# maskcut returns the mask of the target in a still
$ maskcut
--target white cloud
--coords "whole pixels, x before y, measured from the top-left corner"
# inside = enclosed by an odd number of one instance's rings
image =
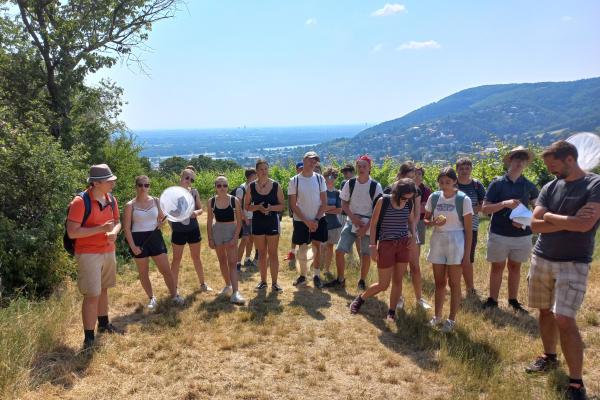
[[[566,22],[570,22],[574,20],[575,19],[571,16],[566,15],[561,18],[561,21]]]
[[[410,41],[406,43],[401,44],[397,49],[398,50],[410,50],[433,49],[437,49],[441,48],[441,45],[437,42],[433,40],[430,40],[426,41],[420,41],[422,42],[414,41]]]
[[[317,25],[317,20],[314,18],[310,18],[305,21],[305,25],[311,27],[309,26],[313,26]]]
[[[373,47],[371,51],[373,53],[377,53],[384,49],[382,48],[384,47],[383,43],[379,43]]]
[[[400,4],[391,4],[387,3],[384,7],[375,11],[370,15],[376,17],[381,17],[388,16],[399,13],[406,12],[406,8],[404,5]]]

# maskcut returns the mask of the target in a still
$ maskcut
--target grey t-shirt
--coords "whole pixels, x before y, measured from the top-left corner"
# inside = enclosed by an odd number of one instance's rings
[[[581,207],[590,202],[600,203],[600,176],[591,173],[576,181],[568,182],[562,179],[556,179],[550,182],[543,187],[535,205],[543,207],[550,212],[561,215],[574,216]],[[544,233],[540,234],[533,250],[534,254],[551,261],[588,263],[592,261],[596,233],[599,223],[594,226],[589,232],[581,232],[561,231],[553,233]]]

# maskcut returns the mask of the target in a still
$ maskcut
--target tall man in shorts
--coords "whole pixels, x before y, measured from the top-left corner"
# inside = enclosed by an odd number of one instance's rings
[[[378,198],[382,196],[383,192],[381,185],[370,177],[370,173],[372,160],[368,156],[364,155],[358,158],[356,162],[356,168],[358,172],[358,176],[349,180],[341,190],[342,208],[347,215],[347,221],[342,230],[336,249],[336,260],[337,278],[326,283],[326,287],[345,287],[345,254],[352,252],[352,247],[357,240],[361,242],[360,248],[361,268],[358,288],[362,291],[366,290],[366,279],[370,266],[370,240],[369,236],[370,222],[373,210],[373,206]]]
[[[472,161],[468,158],[460,158],[456,163],[456,170],[458,177],[458,189],[463,192],[471,199],[473,211],[472,224],[472,242],[470,256],[470,263],[467,265],[463,264],[463,278],[465,282],[467,294],[472,296],[477,294],[474,287],[473,270],[473,264],[475,260],[475,255],[478,237],[479,217],[478,215],[484,200],[486,192],[483,184],[471,176],[473,168]]]
[[[84,349],[89,348],[94,345],[96,320],[98,320],[98,333],[124,333],[109,322],[108,315],[108,288],[114,287],[116,283],[116,268],[115,241],[121,228],[118,205],[116,200],[111,194],[117,178],[106,164],[90,166],[88,181],[89,186],[82,196],[76,196],[70,204],[67,219],[67,235],[75,241],[74,248],[78,269],[78,288],[83,295],[82,314],[84,333]]]
[[[515,312],[527,313],[517,298],[520,281],[520,272],[521,264],[529,259],[532,248],[532,233],[530,227],[523,227],[510,219],[510,215],[513,209],[522,203],[526,207],[537,198],[539,192],[535,185],[523,176],[523,171],[534,158],[533,153],[522,146],[518,146],[510,151],[503,160],[508,169],[507,173],[491,182],[488,188],[482,207],[482,211],[487,214],[492,214],[489,236],[487,246],[487,261],[491,263],[491,267],[489,283],[489,297],[483,305],[484,308],[493,309],[498,307],[498,300],[504,269],[507,265],[508,271],[508,304]]]
[[[293,213],[293,227],[292,244],[299,246],[296,256],[300,269],[300,275],[292,285],[299,287],[305,286],[307,282],[308,266],[307,253],[309,244],[313,244],[313,258],[319,261],[321,257],[321,245],[328,240],[327,224],[325,217],[325,210],[327,206],[326,184],[323,176],[314,172],[314,168],[320,160],[319,156],[313,151],[309,151],[303,157],[303,171],[289,180],[288,191],[289,205]],[[320,269],[315,266],[313,280],[315,288],[321,288]]]
[[[586,394],[582,379],[583,353],[583,343],[576,322],[576,315],[583,301],[600,217],[600,176],[582,171],[577,162],[578,154],[577,149],[571,143],[561,140],[546,148],[542,154],[547,170],[557,178],[545,185],[539,195],[533,215],[532,227],[533,231],[540,234],[534,248],[528,280],[529,284],[529,307],[539,308],[539,327],[544,350],[543,354],[527,368],[527,372],[544,372],[557,367],[556,347],[559,340],[569,371],[570,381],[566,393],[568,399],[586,399]]]

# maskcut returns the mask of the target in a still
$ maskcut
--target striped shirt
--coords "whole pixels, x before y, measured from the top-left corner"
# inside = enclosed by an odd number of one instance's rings
[[[392,206],[390,201],[390,205],[387,209],[381,223],[381,227],[379,241],[390,240],[396,240],[408,237],[408,226],[409,217],[411,210],[407,201],[405,207],[401,209],[397,209]]]

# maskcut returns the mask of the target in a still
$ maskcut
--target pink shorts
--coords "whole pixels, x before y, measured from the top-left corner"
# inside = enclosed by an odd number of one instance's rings
[[[410,242],[412,239],[407,237],[399,240],[390,240],[380,241],[378,245],[378,268],[383,269],[392,267],[398,263],[408,263],[410,258]]]

